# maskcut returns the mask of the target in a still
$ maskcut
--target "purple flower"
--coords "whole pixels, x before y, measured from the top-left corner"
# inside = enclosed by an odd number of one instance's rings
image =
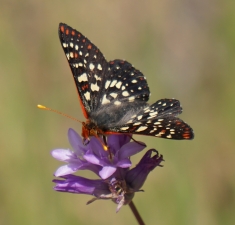
[[[138,142],[130,142],[130,137],[127,135],[110,135],[107,139],[107,144],[109,148],[109,151],[104,151],[101,142],[96,138],[92,137],[89,144],[87,146],[83,146],[81,137],[73,130],[69,128],[68,135],[69,139],[74,151],[58,149],[52,151],[52,156],[59,160],[67,163],[67,165],[61,167],[55,172],[55,176],[62,178],[53,180],[56,184],[54,190],[62,192],[67,192],[79,194],[87,194],[95,197],[86,204],[88,204],[98,199],[110,199],[118,205],[116,211],[119,211],[122,206],[130,203],[136,192],[141,191],[140,189],[143,185],[149,173],[163,161],[163,157],[154,149],[148,150],[138,164],[134,168],[130,169],[131,165],[130,157],[140,151],[145,147],[145,144]],[[90,170],[96,173],[99,177],[99,179],[94,180],[71,174],[78,170],[83,170],[85,169]],[[109,158],[111,154],[112,159]]]
[[[129,157],[141,151],[146,147],[144,143],[140,142],[130,142],[131,137],[126,135],[112,135],[108,136],[107,140],[107,144],[109,148],[109,151],[104,151],[103,147],[101,144],[100,140],[92,136],[88,145],[84,146],[82,139],[71,127],[68,131],[68,138],[71,145],[74,151],[67,149],[56,149],[51,152],[52,156],[58,160],[68,163],[58,168],[54,175],[58,177],[74,173],[79,170],[91,170],[103,179],[110,177],[118,168],[128,168],[132,165]],[[112,160],[110,160],[110,152],[112,156]]]

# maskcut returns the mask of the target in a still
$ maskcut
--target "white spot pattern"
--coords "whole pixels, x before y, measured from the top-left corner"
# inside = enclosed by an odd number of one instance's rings
[[[95,74],[94,76],[97,81],[100,80],[101,82],[101,77],[99,77],[99,76]]]
[[[110,87],[114,87],[117,82],[117,80],[113,80],[111,84],[110,83]]]
[[[110,100],[106,98],[106,93],[103,97],[101,104],[106,104],[110,103]]]
[[[96,82],[95,84],[91,83],[91,84],[91,90],[94,91],[99,91],[100,88],[99,87]]]
[[[126,97],[130,95],[129,94],[127,91],[123,91],[125,92],[122,92],[122,95]]]
[[[110,80],[107,80],[105,84],[105,88],[106,90],[109,86],[111,82]]]
[[[121,102],[119,101],[115,101],[114,104],[117,105],[121,105]]]
[[[119,90],[122,84],[122,82],[120,80],[116,85],[116,86]]]
[[[139,120],[141,120],[143,116],[144,115],[140,115],[136,118]]]
[[[91,71],[92,69],[92,72],[95,67],[93,63],[90,63],[89,67]]]
[[[121,127],[120,130],[124,130],[124,131],[129,129],[129,127]]]
[[[145,130],[149,127],[145,126],[141,126],[134,132],[140,132]]]
[[[110,95],[115,99],[116,98],[118,94],[116,93],[111,93]]]
[[[84,81],[88,81],[87,76],[87,75],[88,74],[84,73],[78,77],[78,82],[80,83]]]
[[[102,70],[102,67],[99,63],[97,67],[98,70]]]
[[[87,101],[88,100],[89,102],[90,98],[90,92],[87,91],[84,95]]]
[[[135,79],[130,82],[134,83],[137,83],[137,80]]]
[[[150,116],[153,117],[157,115],[159,113],[157,111],[149,113]]]

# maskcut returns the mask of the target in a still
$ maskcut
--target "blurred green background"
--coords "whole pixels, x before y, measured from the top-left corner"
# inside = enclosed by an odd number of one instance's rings
[[[191,141],[173,141],[149,137],[136,136],[136,139],[145,141],[150,149],[154,147],[164,155],[164,168],[158,168],[151,173],[143,188],[145,192],[136,194],[134,201],[146,224],[169,225],[229,225],[235,224],[235,112],[235,1],[197,0],[136,1],[132,0],[68,1],[32,1],[0,0],[0,100],[1,104],[0,115],[0,148],[0,225],[29,225],[54,224],[58,225],[99,224],[137,224],[128,207],[123,207],[119,213],[115,213],[116,206],[110,201],[99,201],[87,206],[86,202],[92,197],[57,192],[53,191],[53,172],[62,164],[50,157],[50,151],[56,147],[70,148],[67,138],[67,131],[70,126],[80,133],[81,129],[80,124],[56,114],[43,111],[36,108],[36,104],[43,104],[66,113],[79,119],[84,120],[77,98],[77,94],[69,67],[59,42],[57,31],[59,22],[64,22],[80,31],[99,47],[108,60],[119,58],[128,60],[147,77],[151,92],[150,104],[161,98],[175,98],[180,100],[184,110],[181,118],[190,124],[195,132],[195,139]],[[144,152],[133,157],[134,164],[138,162]],[[89,172],[82,175],[90,176]]]

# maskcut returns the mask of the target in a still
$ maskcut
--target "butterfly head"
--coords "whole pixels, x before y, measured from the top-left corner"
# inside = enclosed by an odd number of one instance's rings
[[[87,145],[90,141],[90,137],[93,136],[97,138],[99,140],[103,147],[106,152],[108,150],[108,146],[107,145],[105,136],[103,131],[100,129],[93,123],[89,120],[86,120],[88,121],[82,123],[82,133],[83,141],[84,145]],[[102,136],[103,138],[103,139],[101,138]]]

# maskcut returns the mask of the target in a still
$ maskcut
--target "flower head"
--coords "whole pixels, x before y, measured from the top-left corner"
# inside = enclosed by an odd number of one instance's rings
[[[134,196],[135,192],[138,192],[143,185],[150,171],[154,169],[157,166],[162,166],[159,164],[163,161],[163,157],[155,150],[148,150],[138,164],[134,168],[130,169],[131,165],[130,156],[131,156],[141,151],[145,147],[145,143],[135,142],[130,142],[130,137],[126,135],[112,135],[108,136],[107,141],[109,152],[104,150],[99,140],[94,137],[91,138],[90,143],[85,146],[82,143],[81,137],[73,130],[69,129],[68,133],[69,141],[74,151],[62,149],[57,149],[52,151],[52,156],[58,160],[66,162],[67,164],[61,167],[55,172],[55,176],[62,178],[53,180],[56,184],[54,188],[57,191],[74,193],[79,194],[87,194],[95,197],[89,201],[88,204],[98,199],[112,199],[117,205],[118,203],[117,212],[124,204],[129,204]],[[99,179],[94,180],[78,176],[72,174],[79,170],[89,170],[98,175]],[[112,155],[112,159],[110,159],[110,154]]]

